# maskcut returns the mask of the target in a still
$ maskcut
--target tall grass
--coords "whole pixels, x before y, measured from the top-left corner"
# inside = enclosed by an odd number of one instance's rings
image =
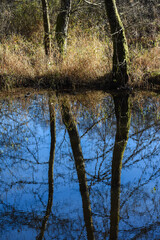
[[[39,77],[47,77],[51,76],[57,79],[66,78],[66,77],[74,81],[80,81],[95,80],[100,77],[104,76],[105,73],[111,71],[112,62],[111,59],[111,45],[109,42],[100,40],[95,36],[89,36],[87,33],[86,35],[82,33],[78,38],[75,38],[72,32],[72,37],[70,37],[68,45],[68,50],[62,61],[60,57],[56,48],[53,48],[52,53],[50,58],[47,58],[45,54],[43,45],[36,45],[26,40],[22,36],[12,35],[9,40],[4,40],[0,47],[0,74],[13,76],[19,78],[29,78],[33,79]]]
[[[131,85],[140,87],[141,86],[146,85],[147,75],[149,75],[153,72],[158,72],[156,73],[160,74],[160,50],[159,43],[160,35],[157,39],[157,41],[153,47],[148,49],[139,49],[139,47],[133,49],[132,47],[130,50],[130,62],[129,66],[130,70],[129,69],[130,75],[130,83]]]
[[[38,78],[45,83],[45,79],[47,78],[55,82],[60,81],[67,78],[74,83],[93,82],[111,72],[112,68],[112,43],[108,38],[100,39],[95,35],[91,35],[82,32],[77,35],[72,33],[68,41],[68,50],[62,61],[59,55],[57,49],[54,47],[50,58],[47,58],[45,54],[43,45],[36,45],[31,42],[27,41],[24,37],[16,35],[12,35],[8,40],[4,40],[0,46],[0,75],[9,77],[10,82],[18,85],[20,79],[23,86],[23,80],[30,79],[34,81]],[[129,66],[130,82],[133,86],[141,86],[145,83],[144,79],[146,74],[152,71],[159,71],[160,61],[160,49],[157,42],[155,46],[149,49],[139,49],[139,47],[130,48],[130,62]]]
[[[56,17],[59,11],[56,4],[49,1],[52,7],[56,11],[50,11],[51,22],[52,42],[52,51],[50,59],[46,57],[43,44],[43,25],[42,10],[38,0],[31,1],[25,0],[20,1],[11,1],[1,4],[0,21],[0,85],[11,85],[26,84],[30,80],[36,84],[43,82],[43,86],[48,81],[51,83],[60,82],[64,79],[68,79],[74,83],[92,83],[111,72],[112,68],[112,43],[104,6],[102,4],[100,8],[94,8],[87,5],[83,4],[77,9],[77,1],[73,3],[69,29],[67,54],[62,59],[58,52],[55,44],[54,33]],[[158,36],[159,28],[159,14],[160,10],[158,0],[139,1],[137,2],[125,0],[117,0],[118,9],[125,27],[127,37],[129,46],[130,58],[129,68],[130,84],[137,86],[145,84],[144,78],[150,71],[159,71],[160,61],[159,55],[160,51],[158,44],[160,40],[160,36]]]

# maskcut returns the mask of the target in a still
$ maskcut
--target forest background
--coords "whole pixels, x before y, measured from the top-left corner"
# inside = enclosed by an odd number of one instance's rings
[[[67,37],[67,46],[63,58],[59,48],[56,37],[56,31],[58,15],[63,11],[62,6],[62,1],[56,0],[48,0],[48,7],[50,23],[51,51],[49,58],[46,55],[44,45],[44,28],[42,4],[42,0],[1,0],[0,7],[0,80],[1,88],[10,88],[20,86],[30,86],[55,87],[68,86],[72,87],[79,86],[100,86],[104,88],[106,80],[110,78],[110,74],[112,70],[112,54],[113,56],[112,36],[107,16],[104,2],[99,0],[95,1],[82,0],[78,1],[72,1],[71,5]],[[148,79],[153,84],[159,83],[160,49],[160,36],[159,32],[160,28],[160,5],[158,0],[141,0],[135,1],[123,0],[116,0],[117,8],[124,27],[129,49],[129,85],[135,87],[148,87]]]

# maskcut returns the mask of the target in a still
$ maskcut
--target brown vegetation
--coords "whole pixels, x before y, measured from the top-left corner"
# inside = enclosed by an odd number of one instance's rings
[[[27,0],[23,0],[21,4],[15,1],[13,9],[10,4],[3,4],[0,16],[1,20],[0,27],[0,88],[9,88],[21,86],[52,87],[68,87],[83,86],[90,87],[95,85],[102,89],[105,87],[105,82],[109,81],[109,77],[112,69],[112,43],[110,34],[108,30],[108,24],[102,4],[97,6],[90,6],[85,3],[81,5],[77,5],[73,3],[68,38],[68,47],[66,56],[62,60],[59,54],[55,43],[54,24],[53,22],[58,14],[58,10],[56,16],[52,16],[51,1],[49,1],[50,13],[51,17],[52,47],[51,58],[46,57],[43,45],[43,19],[41,9],[37,4],[36,0],[31,3]],[[158,35],[159,27],[159,17],[158,19],[159,7],[158,2],[151,3],[151,1],[134,3],[128,2],[122,5],[121,1],[117,1],[119,11],[126,30],[126,34],[129,46],[130,57],[129,68],[129,84],[134,87],[148,87],[148,83],[147,79],[152,79],[152,84],[154,84],[154,80],[159,74],[160,59],[159,57],[160,53],[159,44],[160,36]],[[28,14],[32,8],[35,14],[32,15]],[[60,5],[55,5],[55,10]],[[156,84],[160,83],[157,79]],[[154,79],[152,73],[152,72],[154,72]]]

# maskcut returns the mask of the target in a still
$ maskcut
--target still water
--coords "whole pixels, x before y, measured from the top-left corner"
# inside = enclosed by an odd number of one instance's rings
[[[88,92],[72,96],[45,92],[45,93],[20,94],[4,97],[0,95],[0,240],[56,239],[61,240],[96,239],[100,240],[107,239],[160,239],[160,102],[160,97],[154,94],[147,93],[143,94],[137,93],[132,96],[123,93],[115,96],[99,92]]]

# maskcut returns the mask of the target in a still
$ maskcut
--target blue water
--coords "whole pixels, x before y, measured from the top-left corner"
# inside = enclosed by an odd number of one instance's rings
[[[0,222],[0,240],[36,239],[39,234],[46,211],[48,199],[48,173],[51,137],[50,132],[50,119],[47,93],[42,94],[31,94],[30,98],[20,97],[1,98],[0,103]],[[160,123],[159,118],[160,96],[141,96],[132,99],[132,115],[128,141],[124,154],[121,175],[120,214],[118,239],[160,239],[160,140]],[[114,112],[114,105],[111,95],[103,94],[101,98],[90,104],[88,99],[84,95],[81,103],[82,97],[78,96],[70,99],[71,104],[81,138],[81,145],[83,154],[91,205],[92,215],[96,239],[109,239],[110,223],[110,214],[111,168],[116,129],[116,118]],[[48,219],[44,233],[44,239],[87,239],[85,224],[83,213],[82,202],[74,160],[67,131],[62,121],[58,101],[56,107],[56,144],[53,176],[53,203],[51,212]]]

